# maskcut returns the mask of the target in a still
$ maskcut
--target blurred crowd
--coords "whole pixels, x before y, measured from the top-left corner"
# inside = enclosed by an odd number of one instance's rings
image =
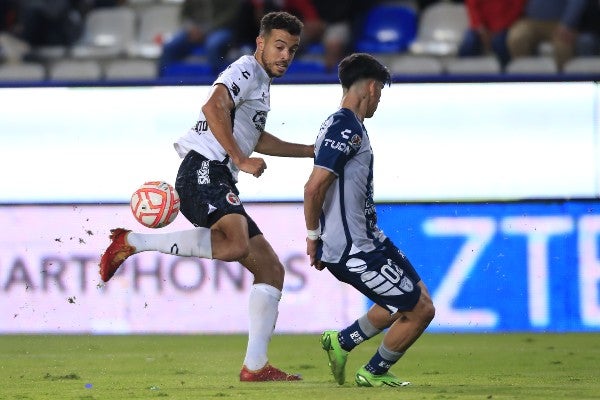
[[[471,56],[493,52],[504,67],[512,59],[533,55],[540,51],[540,44],[549,44],[559,71],[567,61],[575,56],[591,56],[600,54],[600,1],[596,0],[465,0],[470,25],[464,36],[459,49],[459,56]]]
[[[411,0],[403,1],[370,0],[154,0],[154,3],[167,2],[180,5],[179,27],[160,42],[161,50],[156,60],[158,77],[174,63],[182,61],[201,50],[213,73],[218,73],[236,56],[253,48],[261,16],[270,11],[283,10],[296,14],[305,24],[300,55],[315,54],[320,58],[326,71],[334,71],[339,60],[356,49],[357,37],[371,8],[383,3],[409,5],[420,15],[434,3],[445,2],[464,4],[468,19],[468,26],[457,48],[455,57],[470,57],[493,54],[503,67],[516,58],[536,55],[544,51],[553,57],[559,70],[573,57],[600,56],[600,0]],[[139,6],[144,1],[138,0],[0,0],[0,63],[44,62],[31,50],[43,46],[62,46],[68,48],[78,42],[84,34],[86,17],[92,10],[109,7],[126,7]]]
[[[83,34],[86,16],[91,10],[104,7],[113,7],[124,6],[128,4],[127,0],[0,0],[0,60],[12,62],[21,61],[28,61],[34,57],[32,49],[42,46],[72,46]]]

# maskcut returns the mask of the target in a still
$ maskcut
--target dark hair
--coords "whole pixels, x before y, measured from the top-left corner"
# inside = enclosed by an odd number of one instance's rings
[[[280,11],[282,12],[272,12],[268,13],[261,19],[259,36],[263,36],[268,35],[274,29],[279,29],[287,31],[290,34],[296,36],[300,36],[303,28],[303,23],[295,16],[286,12]]]
[[[338,70],[338,76],[340,82],[344,88],[350,88],[356,81],[368,78],[375,79],[384,84],[391,85],[391,76],[389,70],[385,66],[372,56],[370,54],[362,53],[355,53],[346,57],[339,63]]]

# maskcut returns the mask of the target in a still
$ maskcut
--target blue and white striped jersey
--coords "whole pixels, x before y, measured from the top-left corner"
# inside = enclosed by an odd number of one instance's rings
[[[365,127],[352,111],[342,108],[328,118],[322,125],[315,144],[315,166],[326,169],[338,176],[327,191],[320,220],[322,229],[322,253],[320,259],[325,262],[336,263],[345,255],[354,254],[360,251],[371,252],[387,238],[377,226],[377,218],[373,198],[373,153]]]

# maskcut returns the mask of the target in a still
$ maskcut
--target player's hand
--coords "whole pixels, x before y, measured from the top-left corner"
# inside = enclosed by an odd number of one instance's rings
[[[264,159],[256,157],[249,157],[240,162],[237,166],[242,171],[251,174],[255,177],[259,178],[267,167]]]
[[[325,267],[320,260],[317,260],[316,257],[317,252],[318,242],[321,239],[313,240],[312,240],[308,238],[306,239],[307,245],[307,253],[305,253],[309,256],[310,264],[310,265],[315,267],[319,271],[324,269]]]

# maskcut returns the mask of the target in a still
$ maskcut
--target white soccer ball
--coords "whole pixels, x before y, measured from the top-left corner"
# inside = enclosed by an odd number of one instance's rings
[[[180,201],[179,196],[173,186],[166,182],[162,181],[150,181],[145,183],[133,193],[130,204],[132,212],[135,218],[143,225],[150,228],[160,228],[166,226],[172,222],[178,214],[180,207]]]

